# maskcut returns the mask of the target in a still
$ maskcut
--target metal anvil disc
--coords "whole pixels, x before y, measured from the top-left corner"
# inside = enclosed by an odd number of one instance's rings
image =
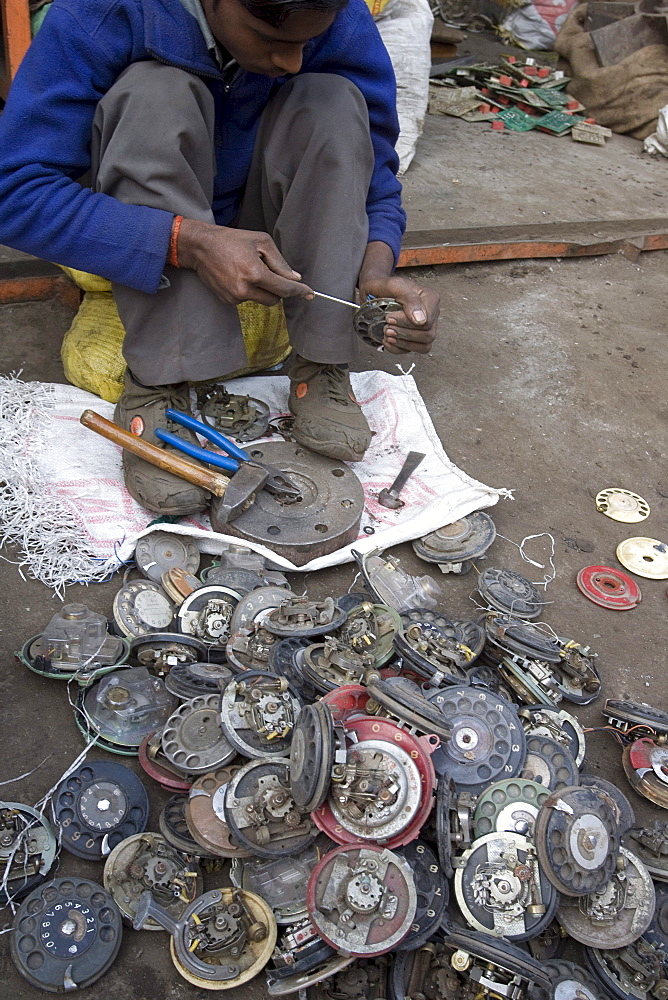
[[[217,515],[218,505],[214,497],[211,508],[211,523],[214,531],[236,535],[262,544],[297,565],[303,565],[313,559],[332,552],[348,544],[357,538],[364,502],[363,488],[354,472],[344,463],[329,459],[289,442],[268,442],[249,449],[252,458],[279,468],[297,484],[302,492],[302,501],[286,504],[265,489],[258,492],[252,505],[231,523],[221,522]]]

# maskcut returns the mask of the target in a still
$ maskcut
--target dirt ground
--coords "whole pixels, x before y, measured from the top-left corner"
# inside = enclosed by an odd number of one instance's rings
[[[666,581],[641,580],[642,602],[635,610],[621,613],[599,608],[581,596],[574,582],[579,569],[592,563],[614,565],[616,543],[633,534],[668,538],[666,319],[668,312],[667,253],[654,251],[633,263],[621,256],[569,260],[523,261],[431,269],[414,275],[439,290],[443,301],[442,331],[431,356],[417,359],[414,375],[448,454],[464,471],[490,485],[514,489],[514,496],[490,510],[500,534],[486,564],[513,568],[539,581],[545,572],[524,564],[515,545],[526,536],[547,532],[553,537],[556,577],[547,589],[546,619],[558,631],[596,648],[604,684],[601,700],[575,713],[588,725],[600,726],[603,698],[625,696],[668,708]],[[490,152],[490,136],[470,126],[460,132],[447,122],[451,142],[436,148],[437,127],[430,122],[424,157],[405,181],[412,227],[517,222],[513,204],[532,208],[518,219],[535,223],[548,205],[551,221],[661,215],[667,165],[639,159],[637,145],[620,142],[596,161],[579,151],[569,173],[570,140],[533,136],[503,140],[504,162]],[[44,627],[59,602],[39,583],[22,579],[15,564],[1,561],[0,580],[4,601],[0,638],[4,667],[0,677],[2,696],[2,782],[33,772],[4,786],[4,798],[33,803],[54,783],[83,746],[61,685],[28,672],[14,660],[14,651]],[[3,372],[22,369],[25,380],[63,381],[58,348],[71,314],[53,302],[2,307]],[[167,935],[125,931],[120,958],[90,995],[124,996],[127,1000],[204,997],[208,994],[186,984],[170,965]],[[629,795],[639,819],[667,818],[629,790],[620,765],[621,750],[609,734],[591,733],[585,767],[615,781]],[[652,509],[645,524],[625,526],[596,513],[594,497],[601,488],[622,486],[644,495]],[[474,575],[440,577],[443,612],[456,618],[473,614]],[[340,594],[349,588],[355,571],[349,565],[310,576],[306,584],[311,595]],[[0,943],[0,972],[7,1000],[40,996],[18,976],[10,960],[7,935]],[[109,615],[118,579],[107,584],[70,588],[67,595]],[[58,874],[78,874],[101,880],[102,864],[79,861],[63,851]],[[590,213],[565,201],[566,178],[582,202],[584,187],[595,201]],[[546,536],[527,543],[528,555],[546,564],[551,544]],[[166,794],[152,787],[149,829],[155,829]],[[426,571],[407,544],[397,550],[409,571]],[[559,197],[555,197],[544,164],[558,161]],[[235,994],[253,998],[265,996],[261,978]],[[476,158],[484,165],[484,185],[474,174]],[[362,365],[378,367],[378,355],[366,354]],[[380,367],[394,371],[392,358],[381,359]],[[0,928],[9,924],[9,912],[2,912]],[[447,178],[462,180],[445,192]],[[139,773],[136,761],[121,759]]]

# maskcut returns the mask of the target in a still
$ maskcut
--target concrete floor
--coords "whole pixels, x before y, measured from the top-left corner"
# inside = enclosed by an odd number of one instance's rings
[[[544,617],[558,632],[592,644],[598,652],[604,686],[601,701],[576,713],[589,725],[600,725],[603,697],[626,696],[666,709],[666,581],[641,581],[643,601],[635,610],[619,614],[590,604],[574,586],[577,570],[592,563],[615,565],[615,545],[634,533],[667,539],[668,483],[666,452],[668,409],[665,392],[668,254],[655,251],[633,264],[621,256],[558,261],[522,261],[427,270],[415,276],[442,292],[443,325],[432,355],[417,358],[414,374],[449,455],[463,470],[491,485],[513,488],[516,496],[491,510],[500,533],[518,543],[526,536],[547,531],[554,537],[556,578],[546,591],[551,603]],[[666,162],[639,158],[639,144],[618,137],[601,151],[539,134],[498,136],[484,126],[430,118],[418,161],[406,177],[406,199],[412,228],[586,219],[655,216],[665,213]],[[58,602],[39,583],[21,578],[14,564],[0,561],[0,583],[5,602],[0,638],[5,668],[0,675],[3,719],[0,780],[7,781],[45,761],[33,774],[2,789],[6,798],[32,803],[48,789],[83,747],[61,685],[26,672],[12,657],[15,650],[45,625]],[[5,372],[22,369],[25,379],[63,381],[58,352],[70,315],[62,306],[49,302],[0,308]],[[91,996],[121,995],[130,1000],[207,997],[180,979],[169,961],[167,935],[126,931],[119,959]],[[620,749],[609,735],[591,734],[585,766],[620,784],[642,820],[667,817],[630,792],[620,766]],[[594,497],[602,487],[621,486],[642,493],[653,509],[646,524],[623,526],[595,512]],[[442,577],[443,610],[454,617],[472,615],[474,577]],[[18,976],[9,958],[7,936],[0,943],[0,974],[7,1000],[40,996]],[[343,566],[308,579],[310,594],[340,594],[349,587],[355,571]],[[67,595],[109,615],[118,579],[108,584],[71,588]],[[509,567],[540,580],[508,541],[497,540],[488,564]],[[80,861],[63,852],[58,873],[101,878],[102,865]],[[166,794],[152,788],[149,829],[155,829]],[[544,538],[528,544],[531,557],[543,563],[550,547]],[[397,550],[410,571],[426,571],[407,545]],[[244,997],[264,997],[261,977],[242,992]],[[378,355],[367,354],[366,364],[378,366]],[[393,360],[385,357],[380,365],[393,372]]]

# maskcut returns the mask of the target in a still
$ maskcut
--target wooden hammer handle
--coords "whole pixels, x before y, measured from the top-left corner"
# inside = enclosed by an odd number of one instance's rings
[[[90,409],[85,409],[80,418],[80,422],[88,428],[150,463],[212,493],[218,497],[223,497],[230,479],[203,466],[194,464],[188,460],[145,441]]]

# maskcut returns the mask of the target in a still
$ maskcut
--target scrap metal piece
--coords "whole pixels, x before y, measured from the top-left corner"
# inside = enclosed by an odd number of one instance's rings
[[[384,330],[387,320],[387,315],[392,312],[401,312],[404,306],[390,298],[372,298],[358,308],[353,321],[355,331],[362,340],[371,347],[377,348],[383,344],[384,338]]]
[[[192,787],[185,805],[184,814],[188,832],[201,847],[219,857],[236,859],[248,857],[251,853],[239,840],[230,829],[225,817],[224,803],[229,783],[240,770],[240,765],[225,766],[199,777]]]
[[[637,583],[630,577],[617,568],[594,565],[581,569],[577,575],[576,582],[579,590],[591,601],[600,606],[616,610],[629,610],[637,606],[641,599],[641,592]]]
[[[196,859],[182,855],[159,834],[146,832],[128,837],[116,846],[106,860],[104,870],[104,886],[116,903],[125,921],[132,924],[142,892],[149,890],[174,918],[178,919],[190,903],[202,892],[203,882]],[[143,929],[157,931],[162,930],[160,925],[148,918]]]
[[[365,716],[346,720],[344,726],[346,734],[345,759],[335,758],[328,800],[311,814],[317,826],[338,844],[347,844],[371,840],[384,842],[391,850],[409,843],[417,837],[432,808],[432,798],[436,782],[431,756],[440,741],[436,735],[414,736],[387,720]]]
[[[232,437],[240,443],[246,443],[266,435],[269,426],[270,410],[268,404],[257,398],[228,392],[223,385],[215,385],[211,387],[202,387],[204,391],[198,391],[198,403],[203,421],[216,430]]]
[[[347,613],[338,607],[333,598],[328,597],[321,601],[315,601],[286,592],[284,599],[277,608],[270,610],[263,620],[263,626],[269,631],[282,638],[297,637],[313,637],[336,631],[346,621]]]
[[[425,843],[418,841],[397,850],[398,854],[406,860],[413,874],[417,897],[417,909],[408,935],[395,948],[397,952],[411,951],[424,946],[441,925],[445,915],[449,899],[449,887],[447,878],[440,866],[437,858]]]
[[[406,677],[401,676],[384,679],[377,673],[371,672],[366,675],[366,686],[370,699],[366,706],[366,714],[379,714],[374,703],[382,710],[396,719],[422,733],[432,733],[444,740],[449,739],[452,730],[443,713],[426,698],[420,688]]]
[[[186,635],[191,635],[208,645],[220,645],[224,646],[231,630],[231,623],[234,610],[241,598],[239,594],[229,588],[216,585],[201,587],[184,600],[177,613],[177,625],[180,632]]]
[[[342,643],[358,654],[370,654],[373,658],[374,664],[378,669],[393,657],[393,638],[401,627],[401,619],[395,609],[383,604],[373,604],[364,598],[350,607],[344,607],[343,598],[338,599],[337,605],[347,612],[347,617],[337,634]]]
[[[630,730],[634,730],[637,739],[637,732],[640,727],[645,728],[649,736],[668,736],[668,713],[652,705],[645,703],[614,699],[606,699],[602,712],[608,723],[616,728],[623,734],[627,734]]]
[[[571,897],[584,897],[604,890],[616,869],[619,855],[621,835],[615,804],[606,793],[593,786],[561,788],[550,794],[542,806],[537,818],[534,835],[542,868],[550,882],[564,895]]]
[[[274,635],[256,621],[250,628],[243,628],[229,636],[226,646],[226,657],[229,664],[238,671],[264,671],[268,668],[272,650],[280,641],[278,636]]]
[[[483,600],[493,609],[525,619],[533,619],[539,616],[544,605],[536,586],[519,573],[506,569],[489,567],[478,576],[477,589]]]
[[[318,831],[307,811],[297,807],[290,787],[290,761],[286,759],[269,759],[265,757],[248,763],[239,770],[229,783],[224,801],[225,819],[232,832],[246,849],[261,857],[277,857],[299,853],[317,838]]]
[[[405,502],[400,499],[400,494],[410,477],[414,473],[425,457],[425,454],[411,451],[407,456],[402,466],[400,471],[389,488],[385,488],[380,491],[378,495],[378,502],[383,506],[389,509],[398,510],[405,506]]]
[[[272,859],[253,857],[233,859],[230,869],[230,879],[235,886],[255,892],[268,902],[278,923],[293,927],[297,923],[304,925],[309,922],[306,901],[307,884],[312,870],[333,844],[321,834],[314,842],[295,855]],[[285,966],[295,971],[293,962],[286,962]],[[308,937],[300,934],[302,944]],[[318,940],[313,928],[312,940]]]
[[[320,700],[313,704],[304,706],[295,725],[290,752],[290,784],[291,792],[297,806],[307,812],[311,812],[320,807],[328,794],[332,768],[335,759],[334,742],[334,725],[329,707]]]
[[[220,722],[222,730],[230,743],[240,753],[249,758],[268,757],[280,757],[289,752],[293,731],[301,710],[301,702],[288,688],[287,680],[274,674],[257,671],[246,671],[237,678],[230,679],[222,693],[220,701]]]
[[[118,752],[136,753],[144,738],[156,729],[161,728],[176,705],[176,700],[166,689],[163,680],[150,674],[147,668],[142,666],[124,669],[104,677],[98,682],[81,692],[81,702],[75,714],[78,725],[103,738],[107,747],[115,746]]]
[[[282,586],[269,585],[252,591],[242,598],[236,606],[230,624],[230,630],[233,635],[244,629],[263,624],[264,619],[273,609],[278,608],[287,596],[291,596],[291,591],[287,590]]]
[[[170,797],[159,816],[159,828],[166,841],[182,853],[198,857],[207,871],[213,870],[212,864],[220,868],[220,856],[205,848],[194,840],[190,832],[186,819],[186,809],[188,801],[188,795],[177,794]]]
[[[620,862],[609,879],[599,891],[578,898],[568,895],[562,895],[557,917],[564,930],[577,941],[591,948],[606,948],[610,943],[622,948],[636,941],[650,925],[655,912],[655,892],[652,880],[644,865],[626,847],[620,847]]]
[[[532,984],[547,990],[550,985],[550,980],[543,967],[526,952],[509,942],[487,934],[474,931],[459,930],[445,935],[445,946],[452,951],[451,965],[454,970],[469,977],[477,995],[510,998],[518,1000],[526,996],[528,987]]]
[[[415,553],[425,561],[438,564],[439,568],[443,573],[464,574],[470,571],[474,560],[483,558],[496,538],[496,528],[491,517],[482,511],[476,511],[417,540],[412,543]]]
[[[655,821],[654,825],[650,827],[640,827],[629,831],[626,838],[627,845],[642,862],[655,880],[668,881],[668,822]]]
[[[206,657],[207,647],[194,637],[170,632],[160,632],[145,636],[134,637],[130,645],[130,659],[138,665],[148,667],[158,676],[163,677],[168,675],[173,667],[179,664],[192,664]]]
[[[668,808],[668,747],[663,744],[659,744],[648,738],[640,738],[625,748],[622,757],[622,762],[626,776],[634,789],[640,794],[662,808]]]
[[[603,949],[585,947],[584,952],[586,963],[591,973],[604,989],[606,997],[611,997],[617,1000],[668,1000],[668,980],[666,976],[665,955],[663,951],[643,937],[621,948]]]
[[[656,539],[645,537],[632,537],[624,540],[618,544],[616,551],[616,557],[625,568],[639,576],[650,579],[668,579],[668,544]]]
[[[103,887],[85,878],[69,877],[54,880],[36,888],[23,901],[14,918],[10,943],[11,958],[20,975],[39,990],[50,992],[64,992],[86,987],[97,981],[110,967],[118,954],[122,937],[121,915],[113,899]]]
[[[21,803],[0,801],[0,905],[6,905],[8,901],[20,899],[39,885],[45,880],[56,858],[57,842],[50,824],[47,819],[32,807]]]
[[[298,658],[299,669],[319,693],[328,693],[338,687],[361,682],[369,668],[373,666],[373,656],[369,653],[359,653],[355,652],[334,636],[324,636],[324,642],[306,646]]]
[[[586,750],[585,734],[582,725],[575,716],[562,709],[554,708],[541,704],[520,707],[518,713],[521,719],[527,735],[546,736],[568,749],[573,757],[578,768],[583,764]]]
[[[157,530],[153,531],[139,539],[136,545],[134,556],[138,569],[149,579],[158,585],[164,573],[173,568],[179,568],[190,574],[195,574],[199,568],[200,554],[196,543],[188,537],[171,532]]]
[[[172,763],[167,759],[162,751],[160,734],[156,731],[145,738],[139,748],[138,757],[140,765],[147,774],[161,785],[165,790],[177,792],[188,792],[191,786],[193,778],[176,769]]]
[[[199,696],[219,693],[221,689],[232,677],[232,671],[226,665],[202,661],[178,663],[171,667],[165,681],[166,689],[183,701],[187,701]]]
[[[327,854],[314,869],[310,877],[307,892],[307,905],[311,919],[323,939],[332,947],[345,954],[359,957],[383,954],[395,948],[409,933],[417,908],[417,897],[413,875],[407,860],[387,849],[373,845],[355,844],[336,848]]]
[[[362,573],[366,587],[374,600],[401,612],[411,608],[421,608],[436,609],[441,593],[441,587],[429,576],[415,577],[403,570],[399,559],[393,556],[386,556],[378,550],[363,554],[353,549],[351,553],[355,559]]]
[[[215,501],[211,510],[212,529],[258,542],[297,565],[303,565],[313,559],[336,550],[355,540],[364,507],[364,493],[357,476],[345,463],[334,461],[289,442],[270,442],[258,445],[251,450],[251,457],[280,467],[301,490],[301,500],[293,502],[263,490],[256,496],[255,503],[229,524],[219,520]]]
[[[397,653],[422,676],[427,678],[434,687],[443,684],[466,684],[470,681],[465,668],[473,659],[473,653],[465,644],[461,643],[446,630],[440,629],[436,623],[428,621],[411,621],[399,630],[395,636],[394,643]]]
[[[67,680],[74,678],[81,684],[87,684],[122,665],[127,660],[129,648],[126,640],[109,634],[107,619],[101,614],[91,611],[86,605],[79,603],[70,603],[64,605],[50,620],[43,633],[30,639],[18,654],[19,659],[32,671],[44,676]]]
[[[158,904],[149,891],[142,895],[133,925],[139,931],[149,919],[156,921],[171,934],[170,950],[173,962],[178,972],[190,983],[201,988],[224,990],[241,985],[255,976],[267,962],[273,950],[277,935],[277,925],[270,908],[260,897],[247,891],[231,887],[226,887],[205,892],[191,903],[178,921],[174,920],[164,907]]]
[[[455,872],[455,891],[461,912],[471,927],[484,933],[517,941],[524,941],[548,926],[554,916],[558,901],[558,895],[541,870],[535,848],[530,840],[516,833],[494,832],[478,838],[459,860]]]
[[[579,778],[580,786],[592,787],[605,794],[613,805],[615,812],[620,836],[626,834],[633,826],[635,822],[635,814],[630,802],[626,796],[614,783],[594,774],[580,773]]]
[[[567,747],[545,736],[534,734],[526,737],[526,755],[521,774],[522,778],[536,781],[552,791],[556,791],[564,787],[571,787],[578,784],[578,770],[574,759]]]

